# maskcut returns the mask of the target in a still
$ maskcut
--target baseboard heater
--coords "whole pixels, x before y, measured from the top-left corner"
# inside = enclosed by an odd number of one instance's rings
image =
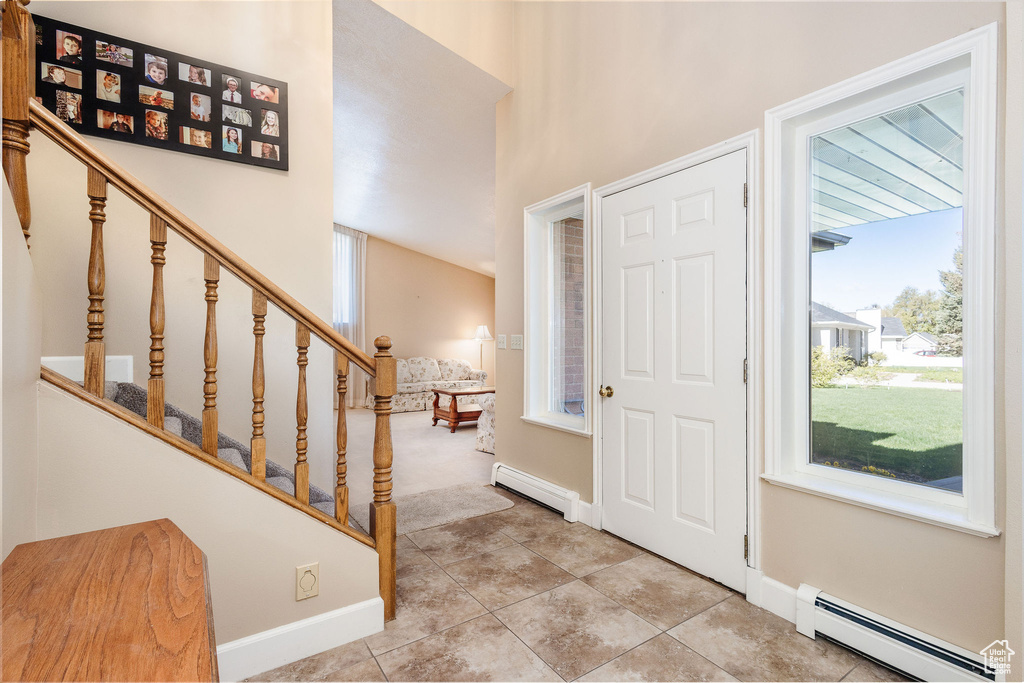
[[[812,638],[819,636],[832,640],[911,677],[926,681],[992,681],[1003,680],[986,667],[981,655],[948,643],[824,593],[803,583],[797,593],[797,631]]]
[[[491,484],[497,486],[501,486],[563,514],[566,521],[573,522],[579,521],[579,494],[544,480],[501,463],[495,463],[492,469]]]

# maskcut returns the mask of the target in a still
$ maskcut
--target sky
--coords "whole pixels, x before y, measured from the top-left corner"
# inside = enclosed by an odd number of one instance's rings
[[[938,271],[953,269],[953,252],[961,244],[962,222],[962,208],[947,210],[844,228],[834,231],[852,238],[847,245],[812,255],[812,300],[843,312],[850,312],[876,304],[887,307],[907,285],[922,290],[942,291]]]

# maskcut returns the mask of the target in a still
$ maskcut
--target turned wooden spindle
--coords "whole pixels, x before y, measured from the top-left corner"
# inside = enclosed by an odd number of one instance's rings
[[[35,26],[31,15],[21,2],[8,1],[2,3],[2,57],[3,61],[2,92],[3,125],[2,130],[2,165],[13,199],[14,204],[26,242],[29,238],[31,218],[26,162],[29,151],[29,99],[35,96]]]
[[[163,270],[166,262],[165,255],[167,236],[167,224],[154,213],[151,217],[150,234],[152,253],[151,260],[153,271],[150,317],[151,343],[149,356],[150,368],[147,396],[147,418],[149,423],[158,428],[164,428],[165,399],[164,372],[164,348],[165,310],[163,276]]]
[[[264,401],[265,383],[263,341],[265,330],[264,324],[267,313],[267,297],[257,290],[253,290],[252,303],[252,313],[254,321],[253,331],[255,342],[252,383],[253,399],[251,451],[251,474],[261,481],[265,481],[266,469],[265,459],[266,447],[264,432]]]
[[[103,226],[106,219],[104,212],[107,194],[107,180],[98,170],[89,167],[88,172],[87,188],[91,209],[89,215],[92,227],[90,255],[88,267],[88,294],[89,303],[87,319],[88,332],[84,358],[84,386],[87,391],[99,397],[104,396],[105,367],[104,318],[104,308],[105,272],[103,242]]]
[[[347,457],[347,424],[345,403],[347,390],[347,382],[349,371],[349,359],[340,352],[335,352],[338,403],[337,442],[337,478],[335,490],[335,517],[338,522],[348,525],[348,518]]]
[[[379,559],[380,592],[385,604],[385,620],[395,618],[396,602],[396,539],[397,517],[395,505],[392,501],[392,469],[393,455],[390,425],[391,403],[396,390],[397,375],[396,362],[390,351],[392,344],[390,338],[382,336],[373,341],[377,351],[374,356],[376,367],[375,383],[376,391],[374,398],[375,430],[373,458],[374,466],[374,501],[370,505],[369,531],[375,541]]]
[[[218,348],[216,322],[216,304],[218,300],[219,264],[211,255],[205,254],[204,277],[206,284],[207,315],[204,348],[205,375],[204,388],[204,408],[202,412],[202,447],[205,452],[216,457],[218,448],[218,412],[216,407],[217,387],[216,377],[218,357]]]
[[[296,408],[297,431],[296,444],[295,485],[295,496],[301,503],[308,504],[309,500],[309,478],[307,456],[307,449],[308,445],[306,432],[308,415],[306,374],[306,368],[308,364],[308,348],[310,344],[310,329],[303,324],[296,322],[296,344],[298,352],[297,364],[298,368],[298,384]]]

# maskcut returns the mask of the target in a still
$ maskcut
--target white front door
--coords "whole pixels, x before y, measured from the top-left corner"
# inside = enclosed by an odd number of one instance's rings
[[[603,322],[602,383],[613,388],[613,395],[603,399],[603,526],[606,530],[739,591],[745,591],[744,537],[746,530],[746,398],[744,374],[746,351],[746,210],[744,206],[746,151],[741,150],[603,198],[602,208],[602,258]]]

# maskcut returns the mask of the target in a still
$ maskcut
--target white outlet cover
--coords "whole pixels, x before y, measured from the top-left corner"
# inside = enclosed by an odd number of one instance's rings
[[[506,334],[497,334],[497,349],[506,349]]]
[[[319,594],[319,563],[317,562],[296,567],[296,601],[299,601],[320,595]]]
[[[511,335],[511,350],[523,350],[523,335]]]

